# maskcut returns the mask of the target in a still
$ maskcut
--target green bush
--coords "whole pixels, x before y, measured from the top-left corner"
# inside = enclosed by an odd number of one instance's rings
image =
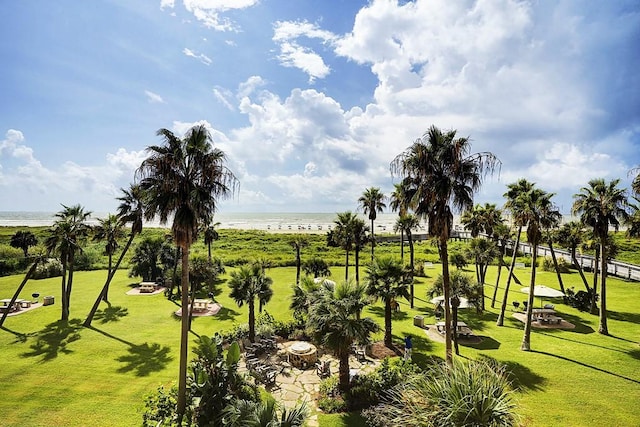
[[[332,413],[343,412],[347,410],[347,403],[340,393],[339,386],[339,380],[337,376],[331,376],[320,382],[319,389],[318,407],[325,412]]]
[[[545,271],[555,272],[555,268],[553,260],[550,256],[544,256],[541,269]],[[556,258],[558,266],[560,273],[568,273],[570,266],[564,258],[560,257],[561,258]]]
[[[49,258],[43,263],[39,264],[34,272],[33,277],[35,279],[42,279],[61,276],[62,274],[62,266],[61,262],[57,259],[53,258]]]

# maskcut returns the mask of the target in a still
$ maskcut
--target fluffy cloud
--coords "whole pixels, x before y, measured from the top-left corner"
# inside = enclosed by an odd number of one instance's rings
[[[207,27],[220,31],[228,31],[237,29],[234,23],[230,20],[222,15],[225,11],[243,9],[253,6],[258,3],[258,0],[183,0],[183,4],[186,10],[192,14],[199,21]],[[174,8],[175,4],[175,0],[161,0],[161,9],[168,8]]]

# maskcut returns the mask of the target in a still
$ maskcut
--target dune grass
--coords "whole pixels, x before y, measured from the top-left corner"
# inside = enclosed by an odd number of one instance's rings
[[[3,388],[0,410],[3,426],[131,426],[140,425],[144,396],[163,384],[168,386],[178,378],[179,321],[172,313],[179,307],[162,296],[131,296],[124,294],[137,282],[119,271],[112,284],[110,307],[103,303],[91,329],[83,328],[81,324],[104,280],[106,271],[76,272],[69,325],[60,323],[59,278],[29,281],[21,296],[28,299],[33,292],[55,296],[57,303],[8,318],[0,334],[0,355],[3,360],[0,379]],[[511,316],[513,307],[510,303],[504,328],[495,327],[499,304],[480,315],[471,310],[462,310],[460,316],[484,340],[478,345],[461,347],[461,356],[469,358],[490,357],[507,364],[513,373],[523,426],[562,426],[602,425],[635,426],[640,424],[637,402],[640,390],[640,284],[609,278],[610,337],[597,334],[598,318],[554,301],[561,316],[576,325],[576,330],[533,330],[530,353],[519,351],[524,326]],[[425,366],[432,357],[444,357],[444,345],[428,339],[426,333],[413,325],[413,315],[423,315],[433,323],[433,306],[426,301],[425,290],[440,270],[437,264],[415,287],[419,298],[413,310],[404,301],[393,322],[394,339],[399,342],[407,332],[414,335],[414,361]],[[247,320],[246,306],[240,308],[229,298],[227,284],[221,283],[217,299],[224,307],[217,316],[194,318],[192,337],[227,330]],[[290,317],[288,306],[296,269],[286,267],[267,270],[274,281],[274,297],[265,309],[280,320]],[[320,415],[321,426],[360,426],[365,424],[357,414]],[[9,297],[23,276],[0,277],[0,298]],[[522,286],[512,284],[510,300],[525,300],[520,288],[528,283],[529,269],[517,270]],[[379,303],[365,308],[364,316],[373,316],[382,325],[383,310]],[[554,273],[538,272],[538,283],[558,288]],[[582,288],[578,273],[563,275],[567,287]],[[335,267],[332,278],[340,280],[345,269]],[[494,283],[496,268],[491,268],[486,281]],[[491,287],[487,285],[486,294],[491,295]]]

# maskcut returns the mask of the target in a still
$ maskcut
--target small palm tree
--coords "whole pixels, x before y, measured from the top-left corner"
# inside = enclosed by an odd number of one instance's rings
[[[241,399],[232,400],[230,404],[223,409],[222,417],[223,425],[229,427],[302,427],[308,415],[308,411],[305,403],[292,409],[282,408],[281,410],[273,397],[269,396],[265,401],[258,402]]]
[[[588,294],[591,294],[591,289],[585,276],[581,264],[578,260],[576,254],[578,248],[582,246],[585,236],[585,232],[584,225],[577,221],[571,221],[562,225],[555,235],[556,240],[561,246],[566,248],[569,250],[573,264],[578,271]]]
[[[494,242],[483,238],[473,238],[470,242],[465,252],[466,257],[474,260],[475,264],[477,282],[482,289],[481,294],[482,297],[480,303],[482,311],[485,309],[484,298],[484,288],[486,273],[489,265],[495,258],[499,256],[499,250]]]
[[[345,211],[337,214],[337,218],[334,222],[335,228],[329,232],[327,236],[328,244],[331,246],[337,246],[345,250],[346,255],[345,262],[345,281],[349,277],[348,273],[349,267],[349,254],[351,250],[353,250],[354,245],[353,226],[353,222],[357,219],[356,215],[349,211]]]
[[[392,348],[392,311],[391,302],[401,296],[410,301],[410,295],[408,289],[409,284],[413,282],[410,271],[403,267],[402,263],[390,257],[376,258],[373,263],[367,268],[367,279],[366,283],[367,294],[377,299],[381,299],[384,303],[385,313],[385,329],[384,340],[385,346]]]
[[[117,199],[121,202],[118,209],[118,216],[122,224],[131,223],[131,230],[127,241],[115,265],[109,274],[101,291],[94,303],[84,323],[85,328],[90,326],[101,301],[105,299],[104,295],[107,295],[109,286],[124,257],[131,245],[135,237],[142,231],[143,225],[144,213],[143,208],[142,191],[139,185],[133,183],[128,190],[121,189],[123,195]]]
[[[300,283],[301,263],[301,249],[309,245],[308,239],[304,236],[301,235],[297,235],[289,241],[290,245],[294,248],[296,255],[296,283]]]
[[[394,190],[390,197],[390,207],[393,212],[397,211],[400,217],[407,215],[410,208],[411,198],[412,196],[409,179],[405,179],[400,183],[394,184]],[[393,229],[395,232],[400,231],[401,235],[401,259],[404,260],[404,231],[402,228]]]
[[[628,205],[626,190],[618,188],[619,179],[615,179],[607,183],[604,179],[594,179],[588,182],[588,186],[581,188],[580,193],[574,195],[574,202],[572,208],[572,214],[580,216],[581,223],[592,228],[600,246],[600,316],[599,333],[608,335],[606,299],[606,285],[608,250],[607,243],[609,235],[609,227],[613,226],[617,231],[621,222],[626,220],[628,216],[626,209]]]
[[[382,213],[386,207],[384,194],[376,187],[371,187],[366,190],[358,200],[358,202],[364,213],[366,216],[368,213],[368,217],[371,222],[370,231],[371,229],[371,263],[374,259],[374,252],[375,242],[374,223],[378,213]]]
[[[366,244],[370,239],[369,233],[369,228],[362,219],[356,217],[352,222],[353,242],[354,253],[355,269],[355,279],[359,284],[359,279],[360,253]]]
[[[205,226],[203,230],[204,243],[207,245],[208,253],[208,262],[212,262],[211,248],[211,244],[219,239],[219,234],[215,227],[220,226],[220,221],[215,223],[210,223]]]
[[[331,275],[331,272],[328,265],[326,261],[319,257],[316,256],[308,260],[303,263],[302,269],[306,275],[311,275],[315,278],[320,277],[327,277]]]
[[[410,270],[412,274],[415,270],[414,259],[414,252],[413,231],[418,230],[420,221],[416,215],[412,214],[405,214],[399,216],[394,226],[394,232],[400,230],[402,235],[406,235],[410,251]],[[411,296],[410,303],[412,309],[414,306],[414,284],[412,280],[410,287],[410,292]]]
[[[98,225],[94,227],[94,232],[93,241],[105,241],[105,249],[104,253],[108,256],[108,269],[107,278],[112,274],[112,264],[113,256],[118,248],[119,246],[119,240],[125,237],[123,225],[119,216],[108,213],[107,217],[98,220]],[[104,301],[108,301],[108,288],[101,294]]]
[[[37,245],[38,241],[35,235],[30,231],[19,230],[11,237],[10,244],[11,247],[17,248],[22,250],[25,258],[29,257],[28,256],[28,249],[33,246]]]
[[[248,305],[249,339],[251,342],[255,342],[255,301],[257,300],[261,306],[269,302],[273,294],[273,290],[271,289],[272,279],[264,274],[264,270],[258,262],[253,264],[240,267],[240,269],[231,273],[231,277],[229,284],[231,289],[230,296],[241,308],[245,303]]]
[[[354,281],[345,281],[335,286],[333,293],[329,292],[322,292],[310,306],[307,324],[317,340],[335,353],[339,361],[339,386],[342,391],[349,392],[349,357],[351,346],[355,343],[367,343],[371,334],[378,331],[380,327],[370,318],[358,318],[358,314],[361,309],[360,304],[352,297],[353,291],[341,288],[357,286]]]

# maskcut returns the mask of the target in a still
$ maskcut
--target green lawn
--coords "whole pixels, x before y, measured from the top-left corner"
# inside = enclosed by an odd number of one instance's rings
[[[2,397],[0,404],[3,426],[134,426],[140,424],[144,396],[160,385],[175,382],[178,368],[179,322],[172,314],[178,307],[161,296],[128,296],[124,294],[134,282],[123,272],[118,273],[112,285],[110,308],[103,304],[91,330],[80,326],[104,280],[105,271],[76,273],[69,326],[60,324],[59,279],[30,281],[21,295],[28,297],[33,292],[55,296],[56,304],[8,318],[0,335]],[[524,426],[640,425],[640,413],[636,407],[640,390],[640,285],[610,278],[608,300],[610,312],[609,329],[612,335],[607,337],[597,334],[598,318],[556,302],[559,315],[577,325],[574,331],[534,331],[531,340],[533,352],[520,352],[523,325],[509,315],[503,328],[495,327],[497,309],[490,308],[481,316],[470,310],[461,310],[461,316],[484,341],[475,347],[461,346],[462,357],[488,356],[507,363],[517,378],[517,395]],[[430,355],[444,356],[444,345],[430,341],[422,331],[413,325],[413,315],[427,315],[432,322],[432,308],[424,296],[429,278],[416,285],[416,295],[421,298],[413,311],[404,303],[394,322],[394,334],[399,342],[408,331],[414,335],[414,361],[423,365]],[[226,284],[217,298],[224,306],[217,317],[195,318],[193,325],[194,334],[211,334],[247,321],[246,307],[239,308],[229,299]],[[288,318],[289,287],[295,276],[294,268],[279,268],[267,271],[274,280],[275,297],[265,308],[277,318]],[[322,426],[364,426],[357,414],[343,415],[321,415]],[[21,280],[21,276],[0,277],[0,298],[8,298]],[[555,275],[540,271],[538,282],[557,288]],[[583,288],[578,274],[563,275],[567,287]],[[365,315],[375,316],[381,325],[383,311],[378,304],[365,309]],[[521,301],[525,299],[518,285],[512,285],[512,298]],[[517,270],[524,286],[528,281],[529,270]],[[495,267],[489,271],[488,282],[493,283],[496,271]],[[335,269],[333,279],[342,277],[344,269]],[[434,277],[439,270],[437,265],[427,272]]]

